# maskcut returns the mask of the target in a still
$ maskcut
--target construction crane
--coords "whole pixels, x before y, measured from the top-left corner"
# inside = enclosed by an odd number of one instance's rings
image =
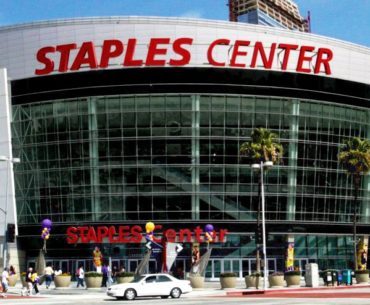
[[[227,6],[229,7],[229,21],[236,22],[237,22],[237,16],[236,11],[234,5],[234,0],[228,0]]]

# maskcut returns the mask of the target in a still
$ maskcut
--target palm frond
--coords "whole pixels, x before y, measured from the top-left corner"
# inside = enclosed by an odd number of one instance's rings
[[[274,163],[279,163],[282,158],[283,154],[283,146],[278,142],[278,138],[276,134],[264,128],[257,128],[252,131],[251,137],[251,141],[243,143],[240,148],[240,155],[244,158],[251,162],[271,161]]]

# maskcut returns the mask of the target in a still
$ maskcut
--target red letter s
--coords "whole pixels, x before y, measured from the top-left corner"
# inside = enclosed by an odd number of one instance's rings
[[[49,58],[47,58],[47,54],[49,53],[53,53],[56,51],[55,47],[48,46],[48,47],[41,48],[37,53],[36,57],[37,57],[38,62],[44,64],[44,68],[42,69],[36,69],[35,72],[36,75],[45,75],[51,73],[54,69],[54,61]]]
[[[179,38],[174,41],[173,46],[173,50],[174,52],[182,57],[181,59],[170,59],[169,64],[172,66],[183,66],[187,64],[189,64],[191,58],[191,54],[188,49],[184,49],[182,45],[192,45],[193,39],[191,38]]]
[[[67,243],[69,244],[73,244],[77,243],[78,239],[78,235],[75,234],[77,230],[77,228],[75,227],[68,227],[67,230]]]

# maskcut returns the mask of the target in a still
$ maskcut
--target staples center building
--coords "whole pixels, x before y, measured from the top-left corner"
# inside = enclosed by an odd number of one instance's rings
[[[285,237],[295,237],[295,264],[303,269],[306,262],[317,262],[320,269],[348,267],[353,255],[352,229],[354,206],[353,181],[338,164],[337,155],[342,141],[354,136],[370,138],[370,48],[315,35],[246,24],[201,20],[162,18],[110,17],[39,22],[0,28],[1,106],[1,155],[8,156],[7,163],[1,163],[1,202],[3,222],[17,224],[17,239],[8,244],[10,264],[33,264],[41,247],[41,220],[51,218],[53,225],[47,247],[47,260],[67,271],[73,271],[77,263],[84,263],[87,270],[92,268],[92,249],[97,244],[116,266],[125,264],[127,271],[134,271],[145,250],[142,238],[146,221],[153,221],[157,226],[155,236],[166,235],[168,239],[183,242],[184,248],[176,262],[176,267],[189,271],[191,243],[198,242],[204,252],[203,227],[212,223],[216,232],[212,255],[206,274],[206,278],[217,278],[222,271],[237,271],[240,277],[255,269],[255,233],[258,198],[258,173],[253,172],[250,165],[241,162],[238,149],[256,127],[265,127],[276,133],[285,150],[282,164],[276,165],[267,172],[264,178],[265,189],[268,266],[270,270],[284,270]],[[363,236],[370,230],[370,179],[363,177],[359,193],[357,235]],[[21,158],[21,163],[13,165],[11,156]]]

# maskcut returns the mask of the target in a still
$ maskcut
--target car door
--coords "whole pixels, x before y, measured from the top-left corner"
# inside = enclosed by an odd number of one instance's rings
[[[139,284],[141,284],[140,288],[138,292],[138,296],[149,296],[158,295],[157,280],[157,276],[155,275],[149,275]]]
[[[173,280],[169,277],[166,275],[158,275],[157,278],[158,285],[158,289],[162,296],[163,295],[169,295],[173,287],[175,286]]]

